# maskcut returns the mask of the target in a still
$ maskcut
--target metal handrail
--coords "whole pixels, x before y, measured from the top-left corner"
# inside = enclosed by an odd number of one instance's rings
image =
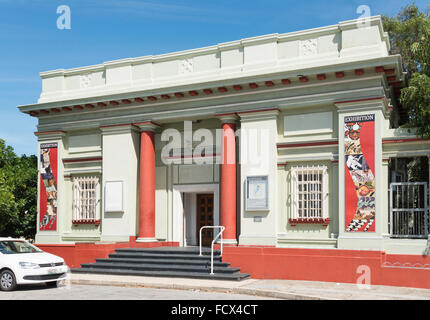
[[[202,230],[206,228],[212,228],[210,229],[220,228],[220,231],[212,242],[211,245],[211,271],[210,275],[214,275],[213,268],[213,251],[214,244],[219,237],[221,237],[221,252],[220,256],[222,257],[223,247],[223,240],[222,235],[225,229],[225,227],[223,226],[204,226],[200,228],[199,236],[200,238],[200,254],[198,255],[202,256]]]

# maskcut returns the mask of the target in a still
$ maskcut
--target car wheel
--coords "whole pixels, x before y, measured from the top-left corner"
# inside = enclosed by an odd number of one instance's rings
[[[46,285],[49,287],[53,288],[58,287],[58,281],[49,281],[51,282],[46,282]]]
[[[13,291],[16,287],[17,286],[15,276],[13,272],[9,270],[4,270],[0,275],[0,289],[3,291]]]

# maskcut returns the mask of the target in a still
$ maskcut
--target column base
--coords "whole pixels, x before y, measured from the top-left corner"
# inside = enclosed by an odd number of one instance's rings
[[[143,243],[153,242],[157,242],[159,241],[155,238],[138,238],[137,237],[136,242]]]

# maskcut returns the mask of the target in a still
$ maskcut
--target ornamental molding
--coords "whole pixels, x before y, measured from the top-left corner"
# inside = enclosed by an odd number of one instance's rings
[[[185,60],[181,60],[179,66],[179,73],[182,74],[186,74],[191,73],[194,71],[193,60],[191,59],[183,59]]]
[[[90,73],[86,73],[88,74],[84,74],[80,75],[80,88],[83,89],[90,87],[92,83],[92,74]]]
[[[318,53],[318,39],[314,38],[313,39],[309,39],[300,41],[300,56],[310,56],[317,55]]]

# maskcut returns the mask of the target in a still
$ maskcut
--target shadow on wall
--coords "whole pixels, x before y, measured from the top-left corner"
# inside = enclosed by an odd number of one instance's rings
[[[425,249],[422,254],[424,256],[430,255],[430,239],[426,241],[428,242],[427,243]]]

